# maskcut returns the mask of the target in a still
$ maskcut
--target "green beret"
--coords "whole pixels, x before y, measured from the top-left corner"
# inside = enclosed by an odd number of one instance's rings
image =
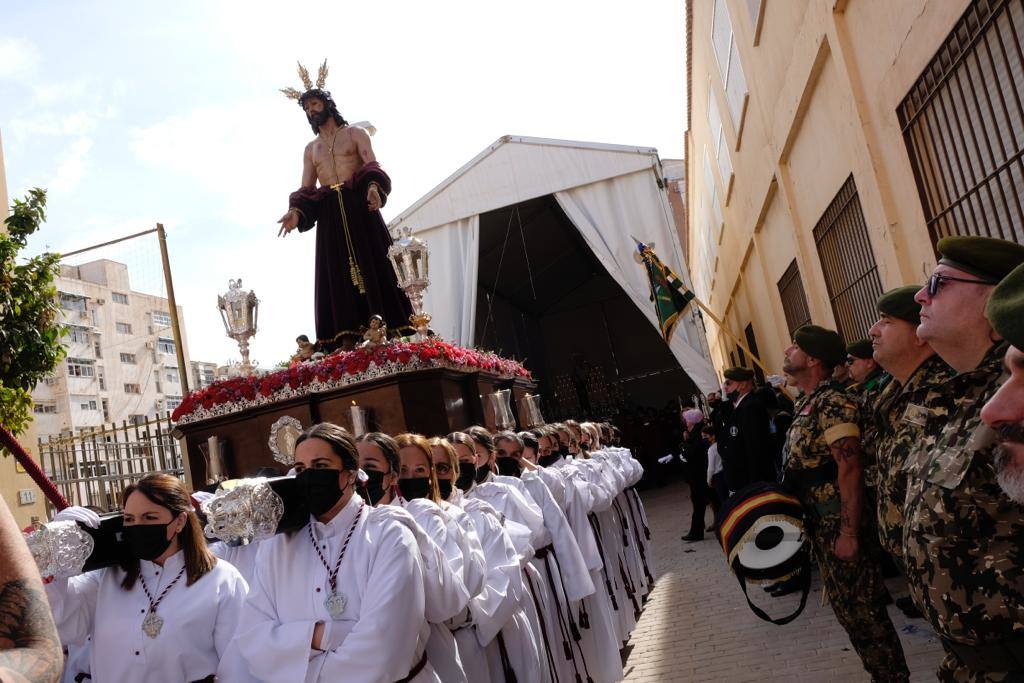
[[[972,236],[953,236],[940,239],[936,246],[940,256],[939,263],[961,270],[977,277],[989,280],[994,284],[999,282],[1013,269],[1024,262],[1024,245],[1001,239]]]
[[[987,304],[986,315],[992,326],[1002,337],[1019,350],[1024,350],[1024,264],[1014,269],[1011,273],[1004,277],[999,285],[993,291]]]
[[[754,372],[748,368],[742,367],[731,367],[724,371],[724,377],[729,380],[736,381],[751,381],[754,377]]]
[[[871,341],[868,339],[861,339],[846,346],[846,350],[847,354],[856,358],[863,359],[869,359],[873,358],[873,349]]]
[[[837,332],[812,324],[808,324],[797,329],[794,333],[793,338],[798,347],[810,356],[817,358],[834,367],[843,363],[846,358],[846,347]]]
[[[922,288],[918,285],[909,285],[890,290],[881,295],[876,303],[877,310],[882,314],[908,322],[916,326],[920,324],[920,306],[914,298],[917,292]]]

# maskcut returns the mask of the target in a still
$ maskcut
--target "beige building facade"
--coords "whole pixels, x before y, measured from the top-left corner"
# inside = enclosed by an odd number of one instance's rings
[[[808,321],[838,330],[848,342],[864,337],[875,316],[874,301],[883,290],[924,280],[934,264],[936,239],[949,234],[982,234],[1024,242],[1024,122],[1024,1],[1014,0],[687,0],[689,27],[687,170],[687,254],[697,295],[775,372],[779,371],[793,329]],[[708,322],[709,343],[717,367],[751,363],[744,352],[718,327]]]

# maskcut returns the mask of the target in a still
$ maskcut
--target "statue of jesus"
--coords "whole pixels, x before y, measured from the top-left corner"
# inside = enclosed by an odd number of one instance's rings
[[[280,219],[279,236],[286,236],[294,229],[304,232],[317,225],[315,277],[315,322],[318,348],[326,352],[341,348],[350,348],[363,337],[361,328],[373,315],[380,315],[392,331],[408,330],[412,309],[407,297],[398,287],[396,276],[386,255],[392,242],[379,210],[386,202],[391,189],[390,179],[376,160],[367,132],[361,128],[350,126],[341,115],[330,93],[323,88],[327,73],[325,60],[314,87],[305,68],[299,65],[299,73],[306,89],[303,93],[291,88],[283,90],[288,97],[298,100],[316,136],[304,149],[301,188],[289,196],[289,211]]]

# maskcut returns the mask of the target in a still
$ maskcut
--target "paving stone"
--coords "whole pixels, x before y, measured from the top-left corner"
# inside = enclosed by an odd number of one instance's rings
[[[805,611],[791,624],[781,627],[759,620],[747,607],[738,583],[729,571],[722,551],[711,534],[702,542],[687,544],[678,538],[689,528],[690,505],[687,486],[682,482],[643,492],[651,533],[651,569],[658,582],[630,639],[632,648],[625,666],[625,681],[632,683],[658,683],[710,681],[733,683],[765,683],[803,681],[828,683],[865,682],[870,680],[828,605],[822,606],[820,581],[816,578]],[[942,656],[941,646],[924,620],[909,620],[892,605],[888,611],[900,636],[914,681],[934,681],[934,672]],[[764,595],[758,586],[750,586],[751,598],[771,614],[781,614],[797,605],[795,596],[777,599]],[[906,594],[905,584],[890,581],[889,588],[895,598]]]

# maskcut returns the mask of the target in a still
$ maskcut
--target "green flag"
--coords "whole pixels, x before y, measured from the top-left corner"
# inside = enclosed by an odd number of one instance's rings
[[[678,277],[671,269],[664,265],[650,247],[638,240],[638,249],[647,272],[651,294],[659,324],[664,339],[669,342],[680,316],[695,297],[694,293],[686,288]]]

